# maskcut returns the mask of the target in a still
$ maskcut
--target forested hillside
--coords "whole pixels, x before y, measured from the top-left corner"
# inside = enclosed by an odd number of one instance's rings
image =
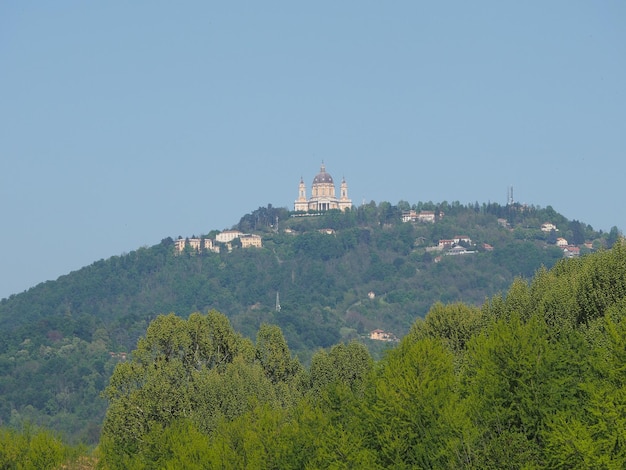
[[[115,367],[134,367],[139,356],[130,353],[158,315],[173,312],[185,319],[193,312],[220,311],[231,329],[241,335],[236,351],[224,361],[241,365],[241,371],[230,370],[242,380],[245,374],[260,374],[260,369],[247,370],[248,365],[260,361],[257,333],[267,325],[275,325],[299,359],[289,373],[301,391],[314,386],[301,373],[301,368],[315,367],[321,353],[316,350],[355,340],[375,351],[382,343],[366,340],[369,331],[380,328],[403,338],[418,319],[424,317],[433,304],[463,302],[467,309],[478,309],[486,299],[507,290],[516,277],[530,278],[541,266],[550,267],[563,257],[563,250],[557,247],[555,234],[540,231],[541,223],[550,222],[559,226],[559,235],[581,243],[583,253],[610,246],[617,240],[617,229],[603,234],[577,221],[570,221],[553,210],[522,206],[442,204],[401,202],[397,205],[368,203],[347,213],[301,214],[295,218],[286,209],[262,208],[244,216],[235,228],[262,236],[263,248],[243,249],[234,242],[232,251],[223,248],[220,253],[188,250],[175,255],[173,238],[165,238],[160,244],[109,258],[0,302],[0,424],[18,426],[28,420],[63,432],[68,438],[93,443],[98,440],[107,402],[101,395]],[[462,235],[472,240],[465,255],[451,256],[433,249],[442,240]],[[402,223],[402,212],[412,208],[441,214],[434,223]],[[298,400],[287,388],[280,392],[268,388],[261,403],[290,403]],[[281,308],[276,308],[277,292]],[[222,380],[218,376],[202,380]]]
[[[236,332],[226,317],[215,310],[182,318],[173,314],[161,315],[152,321],[128,361],[118,364],[105,391],[109,404],[100,441],[96,451],[66,446],[45,432],[0,430],[0,467],[58,468],[62,463],[68,468],[126,469],[131,468],[239,469],[244,468],[439,468],[443,469],[524,468],[622,468],[626,466],[625,434],[626,424],[626,242],[620,241],[610,249],[578,259],[560,261],[552,270],[540,269],[531,280],[517,279],[505,295],[495,295],[480,307],[462,303],[434,304],[424,319],[416,320],[405,338],[383,358],[375,362],[362,342],[352,341],[316,351],[306,367],[292,354],[279,326],[262,324],[253,341]]]

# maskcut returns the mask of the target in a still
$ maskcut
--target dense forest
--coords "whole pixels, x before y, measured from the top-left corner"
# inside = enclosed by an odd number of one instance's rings
[[[285,416],[271,416],[283,423],[293,419],[292,412],[319,412],[318,408],[300,410],[305,395],[326,396],[325,380],[336,383],[336,374],[349,377],[351,393],[361,389],[370,375],[399,354],[407,340],[420,332],[420,319],[439,310],[482,312],[499,305],[496,294],[516,291],[543,266],[548,269],[564,257],[554,234],[540,231],[541,224],[548,221],[559,227],[559,235],[580,244],[582,254],[611,247],[620,236],[615,228],[606,234],[576,221],[570,221],[550,208],[489,204],[371,203],[345,213],[332,211],[323,215],[295,214],[269,206],[245,215],[234,228],[263,236],[262,249],[222,249],[220,253],[186,250],[177,256],[172,238],[165,238],[160,244],[110,258],[0,301],[0,424],[16,431],[30,423],[60,432],[66,441],[100,446],[124,457],[108,430],[115,429],[114,410],[123,405],[129,384],[114,385],[126,372],[141,384],[143,369],[159,355],[160,341],[151,337],[155,330],[181,329],[180,335],[193,326],[210,333],[219,322],[223,343],[214,357],[196,342],[201,359],[170,371],[169,384],[181,391],[188,421],[179,422],[175,405],[169,409],[174,421],[160,422],[166,435],[170,425],[189,427],[188,435],[204,440],[245,412],[285,411]],[[432,249],[439,241],[459,235],[470,237],[472,255],[450,256]],[[381,352],[395,344],[368,340],[368,332],[379,327],[405,340],[381,361]],[[439,216],[434,223],[402,223],[402,212],[410,209],[435,211]],[[175,381],[183,377],[197,386],[225,391],[223,395],[192,394]],[[201,406],[226,407],[217,414],[205,414],[202,423],[193,420]],[[160,435],[151,424],[127,422],[138,429]],[[286,363],[270,374],[267,365],[278,359]],[[227,404],[221,395],[238,396],[240,402]],[[237,390],[227,377],[238,380],[247,394]],[[464,325],[466,335],[473,334],[476,324]],[[462,363],[453,355],[454,375]],[[353,369],[356,356],[361,363],[358,372]],[[267,345],[281,343],[277,351]],[[580,263],[585,256],[564,265]],[[275,308],[279,292],[281,309]]]
[[[551,269],[539,269],[531,280],[516,279],[504,295],[495,295],[480,307],[464,303],[434,304],[424,319],[417,319],[399,344],[375,361],[362,343],[354,341],[316,350],[307,368],[293,355],[278,325],[261,324],[254,341],[236,332],[226,316],[216,311],[193,313],[186,318],[170,314],[154,318],[128,361],[118,364],[104,393],[109,403],[99,445],[94,451],[68,446],[44,431],[0,433],[0,464],[4,468],[28,467],[57,468],[145,469],[150,468],[276,468],[470,468],[624,468],[626,464],[626,242],[620,241],[609,250],[559,262]]]

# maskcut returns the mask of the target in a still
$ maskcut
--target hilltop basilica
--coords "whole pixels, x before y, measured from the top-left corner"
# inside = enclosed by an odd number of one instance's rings
[[[324,164],[322,163],[320,171],[313,180],[311,198],[307,199],[306,192],[306,187],[302,177],[299,186],[299,196],[294,205],[294,211],[313,211],[317,212],[338,209],[344,211],[352,208],[352,202],[348,197],[347,183],[343,177],[340,188],[340,197],[336,198],[334,181],[331,175],[327,173]]]

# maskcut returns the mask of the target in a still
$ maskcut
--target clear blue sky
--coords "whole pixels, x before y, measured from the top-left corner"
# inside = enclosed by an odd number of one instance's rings
[[[353,201],[506,202],[507,188],[513,186],[516,201],[552,208],[597,229],[626,228],[626,210],[623,179],[626,174],[626,3],[622,1],[459,2],[377,1],[258,2],[60,1],[1,2],[0,15],[0,297],[6,297],[99,260],[160,242],[161,238],[197,235],[232,226],[245,214],[268,204],[292,208],[301,175],[309,188],[322,160],[337,182],[345,175]]]

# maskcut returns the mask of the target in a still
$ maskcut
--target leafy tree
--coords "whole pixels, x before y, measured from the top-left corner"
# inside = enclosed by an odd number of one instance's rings
[[[555,245],[557,242],[557,234],[555,230],[553,229],[548,233],[547,242],[547,243],[551,245]]]
[[[179,469],[200,470],[206,468],[206,462],[209,458],[209,437],[197,429],[188,419],[178,419],[166,427],[160,426],[154,426],[144,438],[146,443],[146,451],[130,456],[126,464],[127,468],[140,468]]]
[[[609,309],[603,320],[606,341],[596,341],[591,363],[592,372],[581,375],[581,399],[573,406],[562,409],[549,421],[545,436],[547,453],[550,465],[554,468],[623,468],[626,464],[626,395],[625,391],[626,381],[625,367],[626,361],[626,321],[623,316],[626,300],[622,299],[619,306]]]
[[[28,425],[20,430],[5,428],[0,428],[0,469],[56,469],[63,465],[65,469],[71,464],[75,464],[79,458],[88,458],[86,449],[82,447],[70,447],[50,431]]]
[[[298,367],[298,363],[292,359],[286,342],[279,327],[275,325],[262,324],[257,334],[255,351],[256,357],[259,361],[269,379],[273,382],[285,381],[296,373]]]
[[[513,314],[509,320],[499,320],[470,341],[463,380],[466,395],[464,406],[468,412],[475,432],[471,447],[472,460],[478,467],[521,468],[525,465],[546,466],[547,458],[543,451],[543,435],[549,418],[561,410],[575,406],[579,398],[578,380],[586,372],[584,349],[577,333],[564,334],[558,343],[551,342],[549,329],[541,318],[534,316],[522,323],[518,315]]]
[[[585,232],[583,224],[577,220],[573,220],[569,225],[569,227],[572,233],[572,238],[571,243],[575,245],[581,245],[585,243]]]
[[[612,248],[615,243],[619,240],[621,235],[619,229],[615,226],[613,226],[610,230],[610,231],[607,237],[606,242],[608,248]]]
[[[290,390],[283,387],[278,388],[267,378],[260,364],[247,362],[239,355],[222,370],[213,369],[200,373],[196,373],[194,381],[188,393],[193,397],[192,405],[189,412],[189,416],[193,423],[203,432],[208,434],[214,431],[222,420],[232,420],[252,409],[257,404],[268,403],[275,407],[280,407],[291,401]]]
[[[373,362],[367,349],[362,343],[351,342],[347,344],[340,343],[334,346],[328,351],[320,349],[312,356],[310,370],[311,391],[314,395],[330,385],[342,384],[352,391],[357,393],[362,391],[365,380],[373,367]]]
[[[251,346],[248,341],[234,333],[227,319],[221,314],[213,311],[205,316],[193,313],[187,321],[172,314],[159,316],[149,327],[145,338],[141,338],[130,362],[121,363],[115,370],[104,393],[110,403],[103,429],[102,444],[106,456],[114,456],[113,466],[124,465],[130,456],[145,451],[144,437],[156,428],[163,428],[180,419],[194,417],[197,384],[211,383],[210,377],[220,372],[231,378],[229,385],[241,374],[228,375],[232,372],[231,364],[236,357],[244,361],[252,359]],[[240,406],[230,407],[238,396],[231,394],[231,401],[222,401],[215,411],[232,417],[244,411]]]
[[[445,305],[441,303],[436,303],[430,309],[424,320],[418,319],[413,325],[407,337],[411,341],[418,341],[427,338],[439,339],[444,341],[456,355],[465,350],[467,342],[478,333],[483,325],[483,315],[479,308],[470,306],[460,303]]]
[[[463,431],[466,427],[462,416],[458,414],[459,396],[457,391],[452,352],[438,339],[426,338],[416,342],[404,341],[400,347],[388,355],[367,397],[366,422],[366,445],[376,452],[379,465],[384,468],[458,468],[466,463],[463,441]]]
[[[242,217],[237,225],[237,229],[243,232],[262,231],[268,231],[272,229],[278,221],[286,220],[289,216],[288,211],[284,208],[276,208],[271,205],[273,204],[268,204],[267,207],[260,207],[251,213],[247,214]]]

